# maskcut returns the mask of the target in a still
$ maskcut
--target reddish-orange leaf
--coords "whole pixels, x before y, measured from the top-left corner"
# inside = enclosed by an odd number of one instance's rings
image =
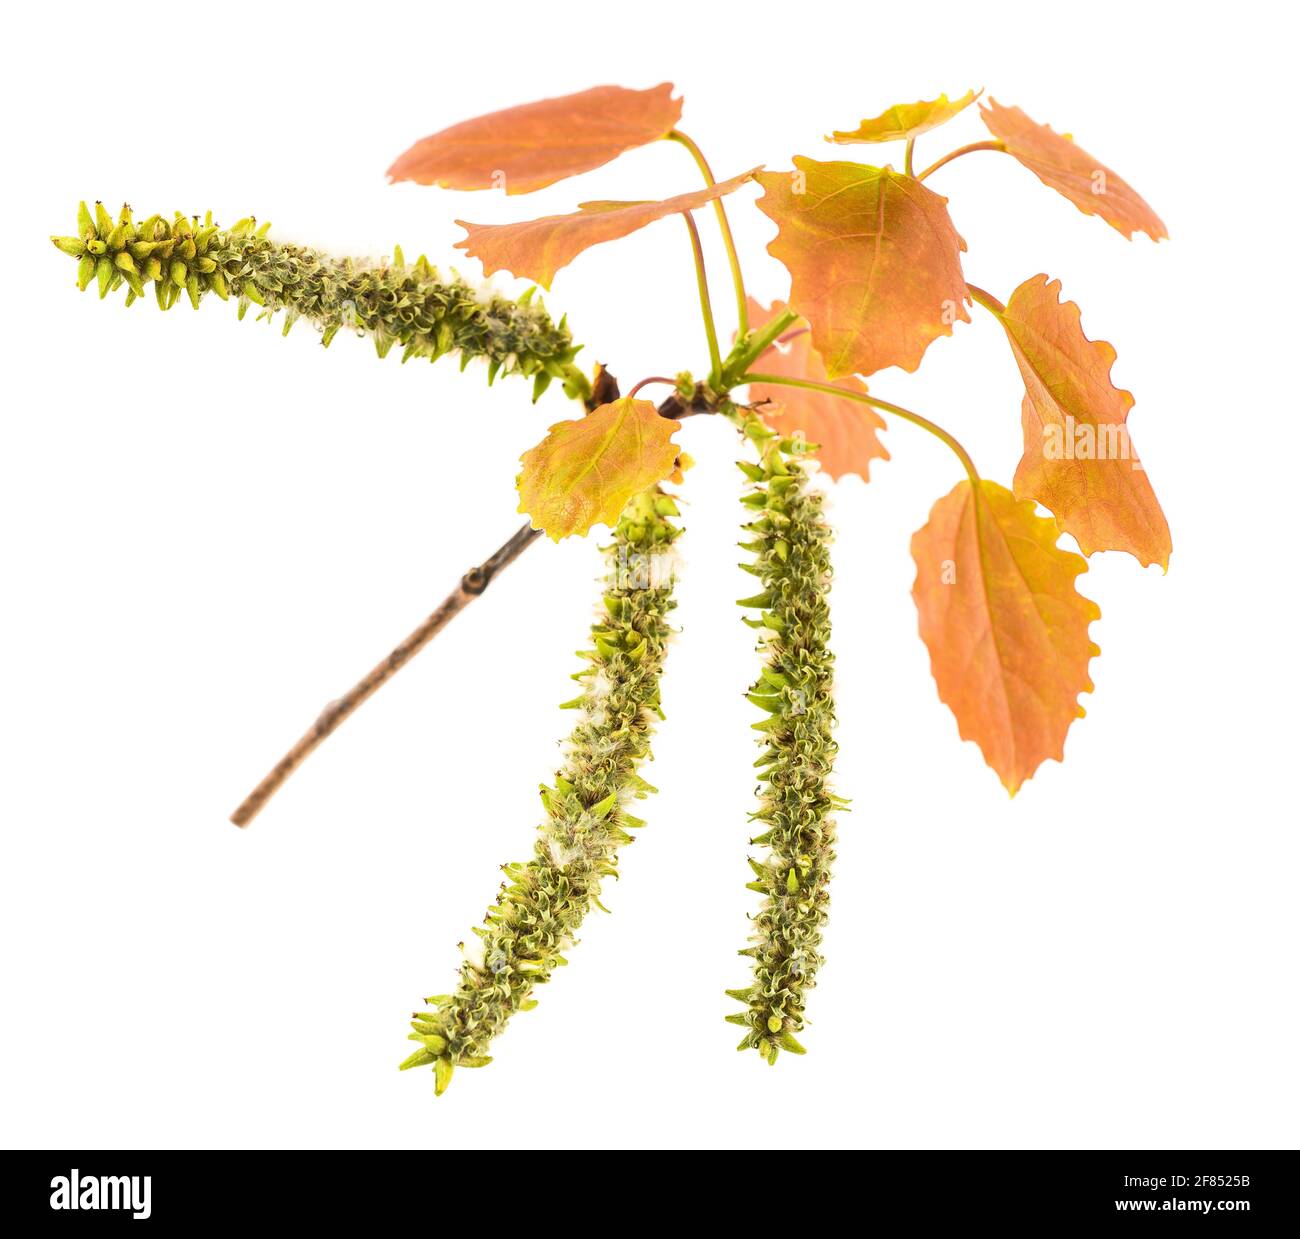
[[[1134,231],[1142,231],[1157,241],[1168,235],[1164,224],[1142,197],[1123,179],[1074,143],[1070,137],[1056,133],[1049,126],[1036,123],[1017,107],[1005,107],[992,100],[980,106],[980,114],[987,127],[1015,158],[1034,173],[1045,184],[1059,192],[1085,213],[1097,215],[1130,239]]]
[[[964,481],[933,506],[928,523],[912,537],[911,551],[918,570],[913,593],[918,610],[920,634],[929,650],[940,698],[954,713],[962,739],[973,740],[1012,795],[1046,758],[1062,760],[1064,739],[1071,723],[1084,714],[1077,697],[1093,688],[1087,671],[1090,658],[1100,652],[1089,637],[1089,622],[1101,617],[1097,605],[1077,592],[1074,579],[1088,567],[1082,557],[1056,547],[1059,531],[1054,519],[1037,517],[1032,501],[1017,501],[1010,491],[994,483]]]
[[[419,141],[399,157],[388,171],[389,178],[461,190],[504,188],[507,194],[524,194],[601,166],[627,150],[663,138],[673,129],[681,114],[682,100],[672,98],[672,84],[665,83],[645,91],[605,85],[579,93],[520,106],[465,121]]]
[[[750,384],[749,395],[750,402],[768,401],[758,410],[764,422],[784,436],[803,435],[807,442],[819,445],[815,455],[828,475],[836,479],[853,472],[868,482],[870,461],[874,458],[889,460],[889,454],[876,435],[886,427],[882,418],[867,405],[813,391],[770,384]],[[827,382],[825,366],[814,348],[804,320],[797,320],[790,331],[804,330],[784,344],[773,347],[753,368],[771,374],[822,382]],[[749,298],[749,324],[757,330],[786,310],[785,303],[776,300],[769,309]],[[847,376],[834,384],[848,391],[865,392],[867,387],[857,377]]]
[[[791,272],[791,306],[811,324],[814,344],[832,378],[853,373],[869,374],[892,364],[913,372],[932,339],[950,333],[956,319],[969,320],[960,254],[966,247],[948,217],[945,199],[911,178],[893,171],[849,162],[819,162],[796,156],[794,173],[761,173],[757,178],[767,192],[757,205],[778,224],[778,236],[767,248]]]
[[[727,181],[661,201],[625,203],[604,201],[583,203],[576,213],[502,225],[480,225],[457,220],[468,235],[455,245],[482,261],[485,275],[503,269],[548,288],[556,272],[591,246],[620,238],[666,216],[695,209],[740,187],[757,173],[758,168]]]
[[[1171,546],[1170,530],[1149,480],[1131,444],[1125,420],[1134,402],[1130,392],[1113,387],[1109,373],[1117,355],[1109,342],[1089,340],[1083,333],[1078,305],[1059,301],[1061,283],[1039,274],[1017,287],[1001,317],[1027,390],[1021,407],[1025,450],[1013,480],[1017,497],[1034,499],[1052,511],[1063,528],[1075,537],[1086,556],[1098,550],[1122,550],[1133,554],[1145,567],[1154,561],[1167,569]]]
[[[596,522],[613,527],[629,499],[675,473],[679,452],[671,440],[680,423],[660,416],[652,402],[627,397],[602,405],[583,418],[553,424],[545,438],[521,457],[523,468],[517,479],[521,511],[529,514],[533,528],[542,528],[554,541],[573,534],[586,534]]]
[[[826,140],[841,144],[878,143],[912,138],[949,121],[972,103],[978,96],[978,92],[972,90],[952,101],[944,93],[934,100],[892,106],[876,117],[862,120],[855,130],[835,132]]]

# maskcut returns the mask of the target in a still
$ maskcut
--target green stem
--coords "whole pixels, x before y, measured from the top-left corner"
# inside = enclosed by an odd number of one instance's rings
[[[739,383],[747,368],[763,355],[772,344],[799,319],[794,311],[787,310],[761,328],[748,340],[743,339],[728,359],[723,369],[721,383],[724,391]]]
[[[943,442],[956,454],[972,483],[978,489],[979,475],[969,454],[957,439],[939,425],[922,416],[902,407],[866,394],[825,383],[776,375],[769,375],[750,373],[743,376],[740,382],[794,387],[811,390],[860,402],[908,421],[926,430]]]
[[[904,159],[905,167],[904,171],[907,176],[914,176],[913,163],[915,137],[909,137],[906,142]]]
[[[997,140],[987,140],[980,142],[969,144],[951,151],[924,170],[915,179],[923,181],[940,168],[951,161],[963,155],[979,151],[989,150],[1006,152],[1005,144]]]
[[[747,297],[738,255],[723,202],[720,198],[714,200],[713,205],[730,265],[737,306],[739,335],[743,337],[748,331]],[[692,155],[708,186],[712,187],[717,183],[709,164],[702,151],[692,139],[678,130],[674,130],[667,135],[668,139],[681,145]]]
[[[722,372],[722,362],[713,314],[701,241],[697,227],[690,212],[683,212],[682,216],[689,231],[694,256],[701,307],[708,344],[711,365],[710,384],[715,387],[719,384]]]

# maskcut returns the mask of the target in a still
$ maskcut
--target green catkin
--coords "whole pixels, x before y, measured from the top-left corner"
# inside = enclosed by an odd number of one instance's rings
[[[760,463],[739,465],[754,485],[743,500],[754,518],[746,527],[751,540],[741,545],[755,554],[754,563],[743,565],[761,580],[762,592],[739,603],[761,611],[761,618],[745,621],[763,632],[764,667],[748,698],[766,714],[754,727],[763,733],[764,752],[756,764],[762,784],[760,808],[753,816],[764,832],[751,842],[767,847],[765,858],[749,860],[756,879],[748,885],[764,897],[753,923],[752,945],[740,953],[753,958],[754,975],[751,987],[727,992],[747,1009],[727,1019],[747,1029],[738,1049],[755,1049],[772,1064],[781,1050],[804,1053],[795,1036],[804,1028],[805,992],[815,984],[822,928],[826,923],[835,828],[828,814],[845,803],[827,789],[835,753],[828,592],[831,580],[830,531],[822,513],[822,496],[812,488],[798,457],[804,445],[780,439],[754,419],[747,419],[744,430],[759,449]]]
[[[300,317],[316,325],[326,346],[340,329],[371,337],[381,358],[398,345],[405,359],[459,353],[463,365],[478,357],[487,362],[489,384],[500,374],[518,374],[534,379],[534,400],[557,378],[575,399],[589,395],[589,382],[573,363],[578,351],[564,322],[554,323],[532,289],[516,301],[474,288],[459,278],[445,279],[423,257],[408,265],[398,250],[391,262],[329,257],[312,249],[269,240],[269,226],[247,217],[226,230],[214,224],[210,213],[203,220],[178,214],[170,221],[156,215],[137,223],[126,205],[115,219],[97,202],[93,213],[81,203],[76,236],[51,238],[56,247],[78,261],[78,286],[84,291],[93,281],[101,297],[125,285],[128,306],[141,297],[152,282],[158,307],[169,310],[184,293],[196,309],[207,292],[236,300],[240,317],[255,303],[268,318],[283,309],[285,335]]]
[[[659,679],[670,631],[666,617],[672,609],[672,544],[681,531],[668,520],[678,512],[671,498],[655,489],[634,499],[624,511],[607,552],[609,571],[599,617],[592,627],[592,649],[579,652],[587,665],[573,677],[584,686],[579,696],[564,705],[580,712],[554,785],[540,789],[545,816],[530,861],[502,866],[507,877],[477,934],[481,947],[462,964],[456,992],[427,999],[433,1010],[415,1014],[410,1038],[421,1045],[400,1067],[433,1066],[436,1095],[444,1092],[456,1066],[485,1066],[488,1046],[515,1012],[533,1007],[532,989],[548,980],[576,940],[574,934],[599,895],[602,879],[617,875],[617,852],[633,838],[627,831],[645,824],[627,810],[627,803],[655,790],[637,774],[637,766],[648,755],[653,721],[660,717]]]

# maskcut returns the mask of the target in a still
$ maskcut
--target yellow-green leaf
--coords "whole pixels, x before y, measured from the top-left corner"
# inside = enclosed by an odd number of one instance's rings
[[[944,93],[934,100],[890,106],[877,117],[862,120],[855,130],[836,131],[826,140],[841,144],[876,143],[913,138],[917,135],[944,124],[974,102],[980,93],[972,90],[959,98],[950,101]]]
[[[582,419],[561,422],[551,427],[546,437],[521,457],[523,468],[516,481],[520,497],[519,511],[529,515],[533,527],[542,529],[554,540],[588,532],[595,523],[614,526],[627,502],[635,495],[671,476],[676,465],[678,450],[672,440],[679,423],[660,416],[651,401],[623,398],[603,405]]]

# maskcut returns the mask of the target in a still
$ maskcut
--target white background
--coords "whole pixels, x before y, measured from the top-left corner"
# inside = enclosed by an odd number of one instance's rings
[[[1264,19],[1276,6],[1118,5],[568,5],[496,5],[453,20],[446,5],[178,7],[119,21],[98,5],[11,9],[2,82],[5,132],[0,761],[0,1136],[7,1145],[154,1146],[1295,1146],[1297,1139],[1294,446],[1294,257],[1288,38]],[[1013,802],[937,700],[911,600],[910,535],[961,475],[943,446],[905,424],[888,431],[892,461],[834,489],[841,793],[847,796],[825,954],[802,1059],[738,1055],[723,988],[744,985],[753,710],[742,699],[757,663],[740,616],[734,432],[703,417],[687,422],[686,568],[644,830],[566,968],[497,1044],[492,1068],[462,1074],[435,1105],[430,1072],[398,1074],[409,1011],[454,982],[457,948],[498,886],[498,864],[530,854],[538,783],[553,771],[599,566],[594,540],[538,545],[315,756],[246,833],[225,816],[299,732],[515,526],[515,459],[572,409],[557,391],[533,409],[526,386],[388,358],[347,337],[325,352],[301,325],[288,339],[216,302],[167,314],[76,293],[73,264],[44,239],[73,231],[77,199],[274,220],[274,236],[356,253],[417,252],[454,264],[455,217],[490,223],[567,210],[586,198],[662,197],[697,184],[688,155],[664,143],[526,199],[386,185],[384,169],[412,141],[462,118],[608,81],[644,88],[669,78],[687,98],[683,123],[723,175],[832,153],[820,137],[894,103],[979,87],[1065,132],[1133,182],[1169,224],[1171,242],[1127,241],[1001,156],[972,155],[933,177],[969,246],[967,276],[1002,296],[1039,270],[1061,279],[1089,334],[1117,344],[1116,382],[1138,396],[1130,427],[1174,532],[1169,575],[1117,554],[1095,556],[1081,587],[1103,607],[1088,716]],[[577,259],[547,301],[622,381],[705,364],[690,258],[681,223],[669,220]],[[945,422],[1004,483],[1019,457],[1019,378],[998,326],[980,310],[912,374],[877,374],[872,390]],[[789,291],[750,187],[728,202],[752,291],[765,300]],[[973,111],[918,144],[921,164],[985,134]],[[723,330],[732,328],[726,270],[708,212],[701,212]]]

